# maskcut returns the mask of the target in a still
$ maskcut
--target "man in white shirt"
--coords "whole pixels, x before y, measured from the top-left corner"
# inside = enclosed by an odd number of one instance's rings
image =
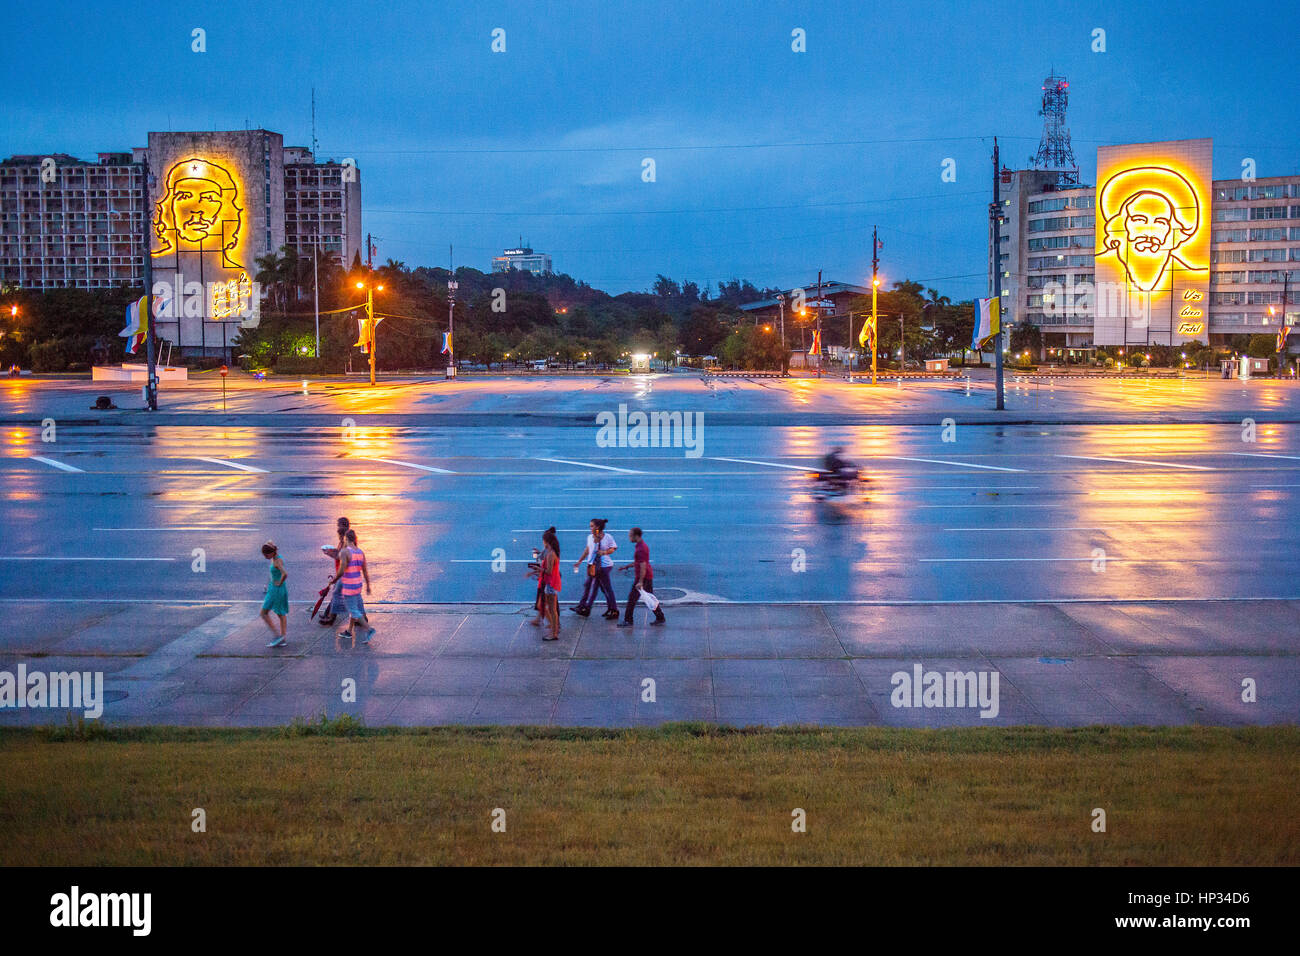
[[[617,547],[615,539],[605,531],[606,519],[590,519],[590,531],[585,549],[574,566],[575,572],[584,562],[589,565],[587,586],[579,603],[573,610],[583,616],[588,616],[597,594],[597,589],[605,595],[608,609],[602,617],[612,621],[620,616],[610,577],[614,562],[612,556]]]

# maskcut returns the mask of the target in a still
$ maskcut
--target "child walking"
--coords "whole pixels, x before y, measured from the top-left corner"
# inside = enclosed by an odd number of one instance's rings
[[[288,597],[286,584],[287,572],[279,555],[277,547],[273,541],[269,541],[263,545],[261,550],[264,557],[271,561],[269,580],[260,616],[271,632],[273,640],[266,645],[271,648],[283,646],[286,642],[288,607]],[[279,619],[279,629],[278,634],[270,616],[273,612]]]

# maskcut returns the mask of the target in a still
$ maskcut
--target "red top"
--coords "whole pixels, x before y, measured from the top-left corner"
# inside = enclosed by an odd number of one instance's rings
[[[562,581],[562,577],[558,558],[552,551],[551,555],[555,560],[549,573],[543,568],[542,576],[544,584],[554,588],[557,592],[561,589]]]
[[[638,541],[635,546],[634,551],[634,563],[637,565],[644,565],[644,570],[642,573],[642,580],[651,581],[653,577],[653,570],[650,564],[648,545],[643,541]]]

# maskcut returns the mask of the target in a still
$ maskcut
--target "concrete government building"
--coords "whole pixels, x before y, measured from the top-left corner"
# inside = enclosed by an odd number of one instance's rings
[[[94,162],[59,153],[19,155],[0,161],[0,285],[42,290],[66,288],[100,289],[126,285],[143,290],[146,247],[152,250],[155,288],[174,282],[175,295],[162,294],[157,317],[158,335],[186,355],[222,354],[240,326],[256,326],[259,308],[251,287],[258,270],[256,259],[287,247],[308,258],[316,247],[349,265],[362,249],[360,170],[349,160],[318,163],[308,148],[284,146],[282,134],[259,129],[209,132],[149,132],[146,145],[127,152],[100,152]]]
[[[1281,322],[1285,278],[1292,271],[1286,313],[1294,326],[1300,318],[1300,175],[1212,181],[1212,139],[1101,147],[1098,151],[1097,186],[1061,182],[1057,170],[1001,170],[1001,223],[989,230],[989,288],[992,295],[993,269],[1000,270],[1004,328],[1027,322],[1042,330],[1044,347],[1178,345],[1192,341],[1224,346],[1233,335],[1276,333]]]

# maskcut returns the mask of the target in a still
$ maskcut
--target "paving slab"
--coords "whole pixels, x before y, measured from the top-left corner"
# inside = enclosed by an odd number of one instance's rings
[[[603,620],[568,617],[559,642],[544,642],[522,608],[388,604],[372,609],[377,632],[371,644],[357,644],[295,618],[287,649],[269,649],[253,604],[198,605],[172,621],[160,613],[166,605],[107,614],[101,607],[57,614],[62,634],[92,633],[100,654],[46,654],[36,646],[0,650],[0,670],[103,672],[105,695],[103,721],[128,725],[263,726],[349,714],[371,725],[504,724],[635,726],[677,721],[708,721],[739,725],[916,726],[1261,724],[1300,723],[1300,650],[1293,625],[1296,601],[1258,602],[1258,613],[1237,602],[1127,602],[762,605],[677,604],[666,627],[620,629]],[[969,672],[999,681],[996,717],[955,696],[931,706],[897,706],[895,674],[913,678],[916,666],[958,686]],[[0,725],[39,725],[66,721],[65,708],[0,708]],[[118,642],[106,622],[116,617],[127,631]],[[1246,680],[1253,681],[1254,700],[1242,700]]]

